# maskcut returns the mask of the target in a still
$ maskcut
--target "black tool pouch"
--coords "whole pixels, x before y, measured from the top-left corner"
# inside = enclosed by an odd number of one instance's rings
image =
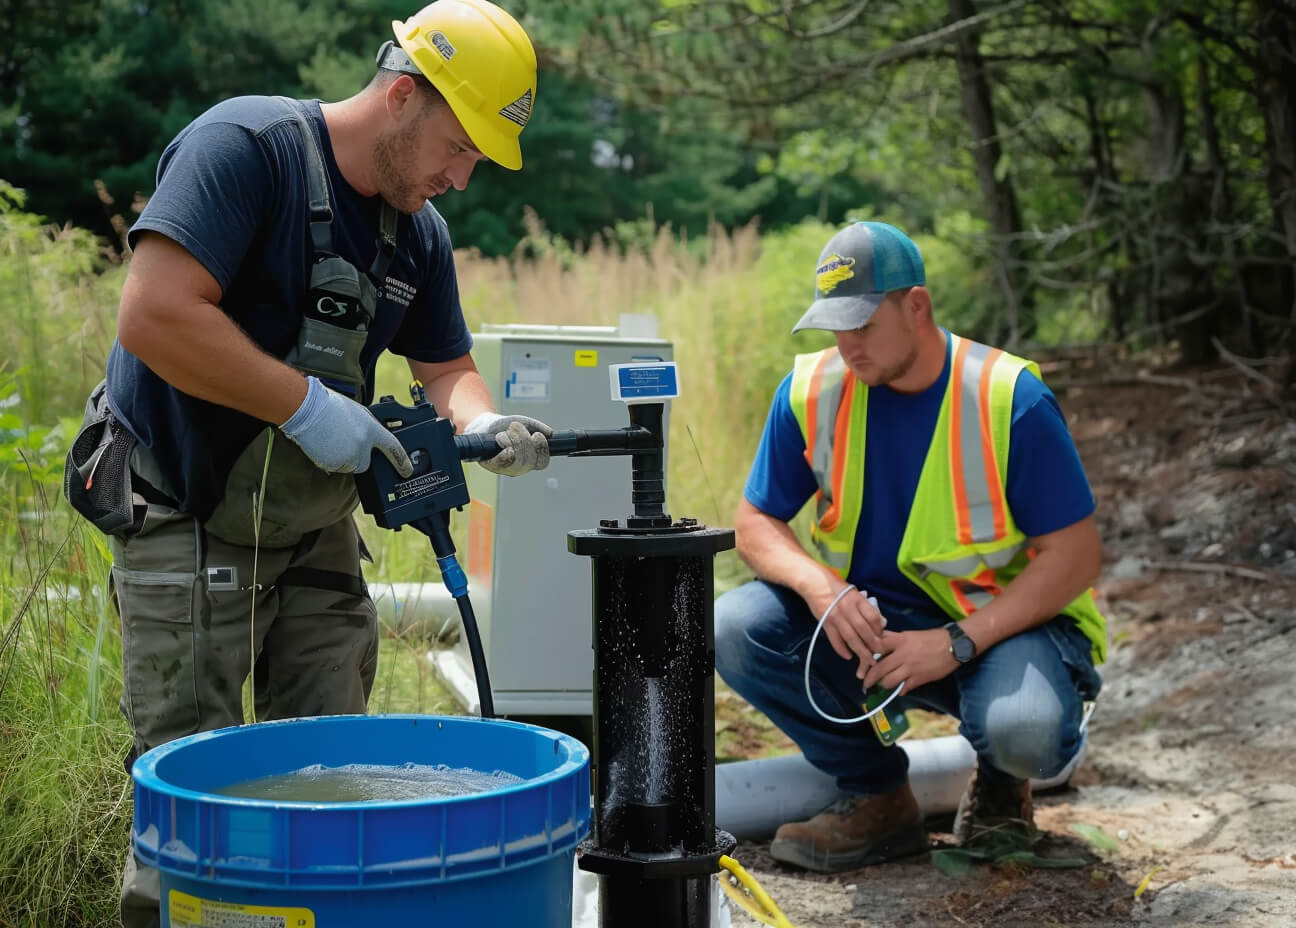
[[[328,386],[363,403],[367,402],[361,354],[373,319],[376,297],[372,282],[349,262],[337,256],[325,256],[313,265],[297,343],[285,358],[286,362],[304,373],[316,376]]]
[[[137,440],[112,414],[108,407],[105,382],[101,381],[91,393],[87,402],[83,422],[65,459],[64,495],[73,508],[106,534],[131,534],[142,524],[143,512],[136,511],[129,462]]]

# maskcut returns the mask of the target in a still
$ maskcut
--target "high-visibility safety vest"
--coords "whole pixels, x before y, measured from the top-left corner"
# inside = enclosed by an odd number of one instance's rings
[[[1005,498],[1014,387],[1022,369],[1040,375],[1037,364],[950,333],[952,360],[950,376],[897,556],[897,568],[956,621],[990,602],[1028,564],[1034,553],[1026,536],[1015,524]],[[790,393],[791,406],[805,439],[806,457],[819,486],[812,538],[818,557],[843,579],[847,575],[865,496],[864,485],[868,387],[857,380],[835,348],[796,357]],[[1089,590],[1062,609],[1091,641],[1095,663],[1105,660],[1107,646],[1106,623]]]

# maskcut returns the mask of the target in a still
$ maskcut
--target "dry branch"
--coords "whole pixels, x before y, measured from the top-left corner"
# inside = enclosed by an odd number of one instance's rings
[[[1143,384],[1148,384],[1183,390],[1190,395],[1223,399],[1240,399],[1237,391],[1202,384],[1192,378],[1153,374],[1145,371],[1138,371],[1133,373],[1115,373],[1075,379],[1061,379],[1051,385],[1056,389],[1064,389],[1103,386],[1125,386]]]
[[[1227,349],[1216,336],[1212,336],[1211,341],[1221,358],[1235,367],[1246,376],[1264,385],[1276,395],[1279,391],[1278,385],[1252,366],[1245,360]],[[1276,359],[1261,359],[1261,363],[1271,363]]]
[[[1195,561],[1146,561],[1147,567],[1155,570],[1186,572],[1218,574],[1284,585],[1296,585],[1296,580],[1275,571],[1230,564]]]

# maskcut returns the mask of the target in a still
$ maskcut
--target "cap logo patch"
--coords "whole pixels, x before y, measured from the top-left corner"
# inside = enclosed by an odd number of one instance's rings
[[[856,262],[854,258],[845,257],[832,253],[825,260],[816,270],[816,285],[820,293],[828,294],[839,284],[854,277],[854,267]]]
[[[524,94],[511,103],[507,105],[499,111],[500,115],[522,127],[526,126],[530,118],[532,106],[532,92],[529,88]]]
[[[456,49],[442,32],[436,31],[430,34],[429,40],[445,60],[450,60],[456,54]]]

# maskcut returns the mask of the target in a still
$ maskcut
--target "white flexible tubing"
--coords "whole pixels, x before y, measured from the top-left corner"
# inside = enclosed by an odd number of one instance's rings
[[[1089,721],[1096,707],[1097,704],[1096,699],[1087,704],[1084,708],[1082,719],[1078,729],[1079,734],[1083,736],[1086,732]]]
[[[843,724],[852,724],[867,720],[885,709],[904,690],[904,682],[900,683],[891,694],[879,706],[855,718],[842,718],[827,714],[819,707],[812,696],[810,684],[810,666],[814,646],[821,629],[834,608],[849,591],[857,589],[853,584],[846,584],[828,606],[818,622],[807,649],[804,672],[804,685],[807,698],[811,706],[818,715],[831,722]],[[876,608],[878,603],[875,597],[868,597],[868,601]]]

